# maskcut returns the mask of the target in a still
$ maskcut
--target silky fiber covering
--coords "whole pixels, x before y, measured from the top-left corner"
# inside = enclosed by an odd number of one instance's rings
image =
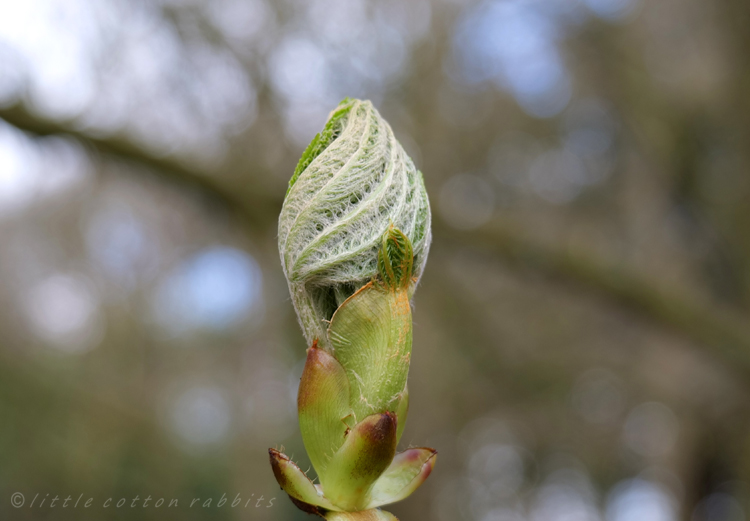
[[[303,155],[292,179],[280,215],[278,236],[282,265],[288,282],[294,306],[309,345],[317,338],[322,347],[330,349],[325,333],[328,321],[340,303],[368,281],[377,271],[377,253],[383,235],[391,224],[405,233],[412,243],[414,254],[414,276],[420,278],[427,256],[431,237],[429,204],[422,176],[395,137],[391,128],[369,101],[345,99],[330,115],[323,132],[317,135]]]

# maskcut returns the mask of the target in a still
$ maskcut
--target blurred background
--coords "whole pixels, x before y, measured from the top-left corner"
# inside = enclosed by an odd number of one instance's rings
[[[302,151],[340,99],[347,96],[372,99],[423,173],[432,202],[434,243],[415,303],[410,415],[402,446],[434,446],[440,453],[434,474],[410,499],[390,508],[402,521],[744,521],[750,517],[750,3],[745,0],[213,0],[31,0],[0,0],[0,513],[3,519],[307,520],[277,487],[268,464],[267,448],[282,445],[307,469],[294,406],[305,350],[276,251],[276,222],[288,180]],[[180,508],[102,508],[103,500],[149,496],[180,499]],[[95,498],[91,509],[48,508],[53,495]],[[242,508],[216,507],[221,495],[243,497]],[[186,507],[194,497],[214,500],[209,508]],[[10,504],[15,491],[26,497],[22,509]]]

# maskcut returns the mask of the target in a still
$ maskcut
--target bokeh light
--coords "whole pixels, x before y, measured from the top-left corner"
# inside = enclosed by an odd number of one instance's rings
[[[563,30],[553,13],[546,11],[541,3],[490,0],[480,3],[466,14],[457,28],[454,45],[461,80],[470,84],[491,81],[499,88],[509,91],[516,99],[521,107],[532,116],[544,118],[556,115],[567,105],[572,93],[571,81],[557,44]]]
[[[229,327],[253,313],[262,313],[262,277],[259,267],[252,257],[245,253],[235,249],[226,247],[212,247],[189,258],[174,269],[159,286],[154,294],[153,309],[157,321],[168,331],[174,335],[186,332],[193,328],[221,329]]]
[[[598,16],[606,20],[613,21],[619,21],[632,17],[636,11],[640,6],[640,0],[584,0],[585,5],[594,12]]]
[[[50,345],[63,351],[72,353],[86,351],[96,346],[101,339],[104,323],[99,309],[100,302],[95,289],[90,281],[78,274],[55,274],[39,282],[30,289],[24,300],[24,308],[34,333]]]
[[[140,218],[127,205],[102,207],[89,219],[85,232],[85,236],[88,253],[93,262],[124,288],[134,288],[139,278],[155,273],[158,262],[158,244],[157,239]]]
[[[609,495],[606,509],[607,521],[676,521],[678,517],[673,498],[666,488],[657,483],[637,478],[623,481],[616,486]]]

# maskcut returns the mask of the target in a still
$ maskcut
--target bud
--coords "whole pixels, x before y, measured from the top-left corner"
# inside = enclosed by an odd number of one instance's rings
[[[342,302],[369,281],[378,271],[378,253],[384,233],[392,226],[401,230],[413,248],[413,284],[420,278],[427,256],[431,237],[429,204],[422,176],[395,137],[391,128],[369,101],[345,99],[330,115],[323,131],[315,137],[303,154],[290,182],[279,220],[279,246],[282,264],[294,305],[308,345],[317,339],[323,349],[330,349],[326,335],[327,323]]]
[[[299,320],[310,346],[297,397],[301,436],[320,483],[314,484],[304,472],[284,454],[272,448],[268,453],[277,482],[301,510],[335,521],[392,521],[396,518],[378,507],[404,499],[422,484],[434,467],[436,451],[418,447],[396,454],[396,448],[406,422],[409,398],[407,382],[412,348],[412,319],[410,299],[425,264],[430,240],[430,210],[422,177],[370,102],[346,99],[332,112],[325,127],[305,151],[290,182],[279,222],[279,244],[282,262]]]

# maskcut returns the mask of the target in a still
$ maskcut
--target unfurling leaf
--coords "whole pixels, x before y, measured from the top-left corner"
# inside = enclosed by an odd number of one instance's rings
[[[298,396],[298,409],[300,428],[306,450],[321,482],[325,480],[326,468],[331,457],[345,441],[347,426],[343,419],[351,415],[351,409],[349,403],[349,383],[344,369],[334,357],[314,344],[308,349],[306,362],[301,379]]]
[[[429,476],[435,464],[437,452],[433,449],[427,448],[413,448],[397,454],[389,467],[376,482],[371,493],[371,499],[368,507],[372,508],[400,501],[412,494]]]
[[[392,225],[387,232],[383,235],[381,248],[378,253],[378,272],[384,287],[388,289],[408,289],[412,282],[412,277],[413,261],[414,257],[411,243],[406,235]]]
[[[325,127],[304,152],[290,182],[279,219],[278,239],[283,268],[297,315],[309,346],[317,338],[323,348],[328,349],[324,320],[329,320],[340,303],[370,280],[377,272],[378,253],[384,233],[393,225],[402,231],[413,245],[413,276],[420,278],[427,258],[431,236],[429,203],[422,176],[395,137],[391,128],[369,101],[346,99],[330,115]]]
[[[340,510],[336,506],[332,504],[310,480],[301,469],[284,454],[274,449],[269,449],[269,455],[274,475],[281,488],[292,498],[298,502],[316,507],[320,507],[326,510]]]
[[[386,412],[367,416],[349,432],[344,443],[331,460],[327,469],[323,490],[329,500],[343,511],[364,510],[368,503],[370,491],[374,483],[389,466],[396,452],[396,420],[393,414]]]
[[[387,290],[370,282],[342,304],[333,317],[328,333],[334,355],[345,369],[350,384],[350,404],[357,420],[377,412],[389,411],[395,413],[404,399],[412,346],[412,322],[410,305],[406,289]]]

